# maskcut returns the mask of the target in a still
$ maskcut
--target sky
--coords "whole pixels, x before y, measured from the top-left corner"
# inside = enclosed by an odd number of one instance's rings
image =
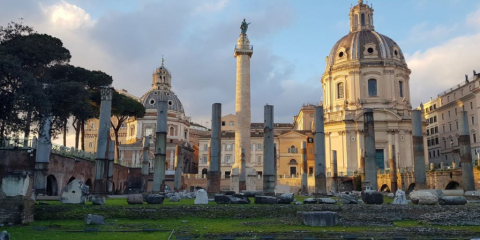
[[[349,8],[357,4],[356,0],[321,1],[315,0],[98,0],[0,0],[0,26],[6,26],[8,22],[22,20],[24,24],[31,26],[39,33],[45,33],[61,39],[72,55],[71,64],[93,70],[102,70],[114,78],[113,86],[140,97],[151,88],[151,74],[161,63],[162,55],[172,76],[172,89],[182,102],[186,113],[192,121],[206,125],[211,119],[211,104],[222,103],[222,115],[235,114],[235,92],[236,60],[232,54],[240,32],[241,21],[245,18],[250,24],[247,33],[254,50],[251,60],[251,84],[252,122],[263,122],[263,105],[270,104],[275,106],[275,122],[291,123],[303,104],[310,103],[316,104],[322,100],[321,77],[325,69],[325,58],[335,43],[349,32]],[[465,80],[465,74],[472,76],[473,70],[480,71],[480,0],[371,0],[367,2],[373,6],[375,30],[391,38],[399,44],[411,69],[410,82],[413,108]]]

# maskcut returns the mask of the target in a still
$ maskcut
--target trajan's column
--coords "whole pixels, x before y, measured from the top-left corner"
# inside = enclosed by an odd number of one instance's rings
[[[250,162],[251,143],[250,139],[251,117],[250,83],[250,59],[253,53],[253,47],[251,46],[246,33],[249,25],[244,19],[241,25],[241,33],[234,51],[234,56],[237,60],[236,79],[236,114],[235,139],[235,163],[232,169],[232,190],[239,192],[247,189],[247,185],[246,180],[247,176],[245,164]],[[244,149],[245,154],[244,159],[244,164],[242,164],[242,149]]]

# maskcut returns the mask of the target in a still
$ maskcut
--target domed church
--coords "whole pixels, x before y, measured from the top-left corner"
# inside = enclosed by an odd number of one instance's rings
[[[325,126],[326,168],[327,176],[333,176],[333,155],[336,155],[338,176],[352,176],[354,172],[360,170],[360,160],[365,150],[364,143],[364,109],[373,109],[374,115],[376,154],[376,161],[378,169],[384,169],[389,168],[388,145],[394,145],[398,168],[413,168],[412,126],[411,115],[412,107],[410,101],[409,76],[411,72],[407,65],[402,51],[396,42],[390,38],[375,31],[373,16],[374,10],[360,0],[357,5],[350,9],[350,32],[335,43],[330,53],[326,58],[326,68],[321,80],[323,89]]]
[[[181,153],[184,163],[183,173],[196,173],[198,161],[194,155],[194,144],[190,141],[189,136],[190,118],[185,115],[184,109],[180,100],[171,89],[171,75],[169,70],[165,66],[162,58],[162,65],[153,72],[152,79],[151,89],[142,96],[139,101],[142,103],[146,110],[145,116],[139,119],[131,118],[126,121],[127,134],[126,137],[126,144],[120,146],[120,158],[124,161],[128,162],[134,166],[140,166],[143,159],[143,138],[150,136],[150,148],[149,153],[150,167],[153,168],[154,148],[154,140],[156,130],[158,99],[161,94],[166,99],[168,107],[167,124],[167,145],[166,170],[173,171],[175,166],[175,158],[177,157],[176,146],[181,146]]]

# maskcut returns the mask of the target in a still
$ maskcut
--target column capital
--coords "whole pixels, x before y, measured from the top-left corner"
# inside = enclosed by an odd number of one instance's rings
[[[113,88],[109,86],[102,86],[100,90],[101,97],[101,101],[112,101],[112,96]]]

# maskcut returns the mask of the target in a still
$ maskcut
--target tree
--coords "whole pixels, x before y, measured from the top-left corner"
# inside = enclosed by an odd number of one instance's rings
[[[113,95],[112,104],[112,115],[117,119],[117,123],[115,125],[111,120],[111,124],[114,131],[115,138],[116,156],[119,157],[119,148],[118,133],[122,125],[129,117],[140,118],[145,115],[145,109],[143,105],[139,102],[127,96],[121,94],[115,91],[114,91]]]
[[[2,82],[10,80],[10,84],[1,89],[5,92],[12,91],[17,91],[13,105],[15,109],[9,117],[9,120],[2,122],[12,128],[14,124],[19,122],[23,123],[24,138],[28,139],[31,129],[32,124],[40,120],[42,113],[46,113],[50,110],[44,90],[49,78],[43,78],[47,69],[57,64],[66,64],[70,59],[70,52],[64,47],[60,39],[44,34],[33,33],[31,28],[18,24],[13,26],[9,24],[8,27],[0,29],[0,58],[4,59],[13,59],[17,69],[10,68],[10,71],[2,72],[1,80]],[[4,100],[7,102],[13,100],[6,95]],[[15,80],[10,77],[15,75]],[[6,61],[2,61],[4,65]]]

